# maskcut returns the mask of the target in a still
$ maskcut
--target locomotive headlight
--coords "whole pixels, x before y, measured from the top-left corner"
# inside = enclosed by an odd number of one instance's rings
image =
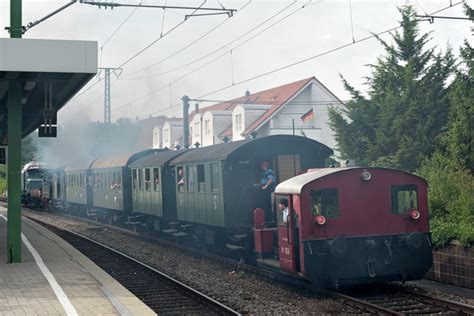
[[[316,216],[314,220],[316,224],[317,223],[319,225],[324,225],[326,222],[326,218],[324,216],[320,215],[319,215],[317,216]]]
[[[420,212],[416,210],[411,210],[408,212],[408,216],[412,219],[416,220],[420,218]]]
[[[367,181],[371,180],[371,176],[372,177],[370,172],[366,170],[363,170],[362,174],[361,172],[361,178],[363,181]]]

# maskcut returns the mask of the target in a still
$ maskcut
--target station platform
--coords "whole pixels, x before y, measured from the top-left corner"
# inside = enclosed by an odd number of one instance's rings
[[[114,279],[77,250],[60,238],[40,225],[26,218],[22,218],[22,263],[16,264],[7,264],[6,241],[7,236],[6,229],[6,208],[0,206],[0,315],[156,315],[153,311]]]

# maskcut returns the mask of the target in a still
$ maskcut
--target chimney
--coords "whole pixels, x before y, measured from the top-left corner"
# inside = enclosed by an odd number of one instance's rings
[[[245,91],[245,97],[249,97],[251,93],[250,92],[248,89]]]
[[[195,103],[195,114],[199,113],[199,103]]]
[[[188,114],[189,108],[189,102],[190,98],[186,95],[184,95],[181,100],[183,101],[183,144],[184,148],[189,148],[189,112]]]

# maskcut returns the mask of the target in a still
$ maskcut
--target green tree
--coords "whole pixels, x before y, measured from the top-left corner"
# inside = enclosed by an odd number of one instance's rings
[[[412,171],[419,167],[424,157],[431,155],[435,151],[437,141],[446,125],[450,110],[446,82],[452,71],[454,62],[450,48],[444,53],[435,53],[434,48],[426,48],[430,38],[430,33],[420,35],[418,24],[413,7],[408,5],[399,9],[402,17],[401,26],[402,30],[392,35],[393,45],[377,37],[385,49],[385,55],[378,58],[375,64],[369,65],[372,71],[370,77],[366,78],[367,96],[357,90],[342,77],[345,88],[351,95],[351,100],[341,109],[333,108],[330,112],[331,125],[335,131],[340,153],[345,158],[352,158],[362,164],[377,165],[386,165]]]
[[[429,191],[429,206],[431,217],[430,225],[432,230],[433,242],[438,245],[444,244],[453,239],[459,240],[464,245],[474,244],[474,179],[473,175],[474,167],[473,147],[474,107],[473,61],[474,53],[472,48],[466,40],[460,50],[461,60],[457,66],[455,79],[451,85],[449,96],[452,106],[446,131],[440,139],[438,151],[431,158],[426,160],[417,172],[427,180],[430,186]],[[465,4],[466,15],[474,18],[474,11]]]
[[[457,67],[455,80],[453,81],[451,90],[449,95],[451,100],[452,108],[447,130],[443,139],[443,143],[447,156],[458,163],[461,167],[469,169],[471,173],[474,173],[474,76],[474,50],[465,39],[464,45],[460,50],[461,61]],[[465,3],[465,11],[467,16],[474,20],[474,11]]]

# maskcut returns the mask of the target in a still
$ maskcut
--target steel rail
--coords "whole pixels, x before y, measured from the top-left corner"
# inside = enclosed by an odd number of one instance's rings
[[[90,238],[68,229],[57,226],[57,225],[45,222],[38,219],[26,216],[28,218],[48,228],[48,226],[52,228],[66,233],[86,241],[99,247],[107,250],[139,266],[158,275],[162,278],[167,280],[185,291],[193,294],[205,302],[214,306],[218,309],[223,313],[231,315],[242,315],[230,307],[225,305],[209,296],[201,292],[168,275],[128,255]]]
[[[334,298],[338,298],[348,305],[356,307],[360,309],[371,311],[377,313],[400,316],[405,314],[377,305],[348,295],[337,292],[328,291],[329,296]]]
[[[438,307],[447,308],[450,310],[456,311],[468,315],[474,315],[474,306],[463,303],[445,299],[440,297],[437,297],[414,290],[401,287],[398,288],[405,293],[416,296],[415,298],[425,302],[426,303],[438,306]]]

